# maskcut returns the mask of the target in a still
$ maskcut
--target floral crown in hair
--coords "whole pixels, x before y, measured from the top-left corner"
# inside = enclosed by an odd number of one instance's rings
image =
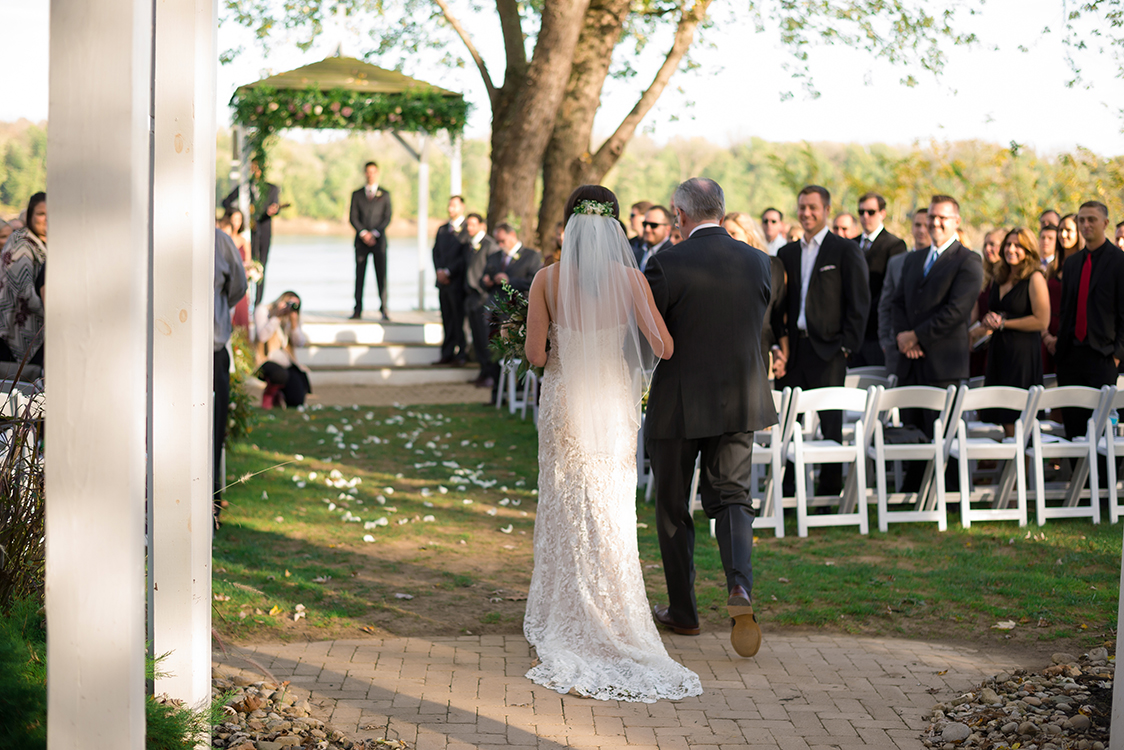
[[[578,214],[598,216],[613,217],[614,213],[612,204],[607,202],[601,202],[590,200],[582,200],[576,204],[573,210],[573,214]]]

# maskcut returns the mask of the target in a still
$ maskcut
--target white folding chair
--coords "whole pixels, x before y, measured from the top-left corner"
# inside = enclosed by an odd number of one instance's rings
[[[878,400],[878,418],[874,423],[873,445],[867,450],[867,455],[875,461],[879,531],[886,533],[890,522],[937,522],[939,532],[947,529],[944,475],[946,431],[953,406],[957,400],[957,387],[951,386],[944,390],[925,386],[909,386],[883,391]],[[937,412],[932,441],[917,443],[886,443],[883,416],[889,417],[892,411],[903,409],[925,409]],[[927,461],[926,474],[920,491],[887,493],[886,464],[893,461]],[[933,509],[924,508],[929,484],[935,484]],[[912,509],[890,511],[889,506],[890,501],[897,503],[913,503]]]
[[[962,527],[968,528],[973,521],[1017,520],[1022,527],[1027,524],[1027,506],[1024,455],[1028,439],[1026,425],[1032,420],[1041,386],[1033,386],[1028,390],[1003,386],[969,388],[963,396],[961,407],[963,415],[983,409],[996,408],[1022,410],[1014,425],[1015,433],[1014,438],[969,437],[966,419],[962,417],[957,427],[957,439],[949,453],[959,461],[959,497]],[[975,491],[971,482],[970,462],[977,460],[1007,461],[1006,466],[997,483],[983,490]],[[1010,509],[1008,499],[1013,482],[1017,496],[1016,506]],[[981,508],[972,507],[975,502],[987,502],[989,507]]]
[[[506,399],[510,415],[514,415],[517,410],[524,409],[527,392],[525,388],[522,400],[519,396],[519,384],[517,374],[521,359],[507,359],[502,362],[501,367],[500,380],[497,390],[496,408],[500,409]]]
[[[1117,485],[1117,456],[1124,456],[1124,437],[1117,434],[1118,426],[1112,424],[1108,416],[1115,409],[1118,413],[1124,409],[1124,376],[1118,379],[1118,385],[1105,407],[1106,415],[1103,426],[1102,435],[1098,443],[1098,454],[1106,456],[1110,523],[1115,524],[1124,514],[1124,507],[1119,506],[1119,489]]]
[[[778,416],[778,423],[766,429],[755,432],[751,460],[752,467],[751,480],[753,489],[758,501],[753,530],[772,529],[777,538],[784,537],[783,501],[781,488],[783,473],[783,438],[785,425],[789,416],[792,390],[786,388],[782,391],[772,391],[774,407]],[[703,509],[698,489],[701,469],[701,457],[696,457],[695,466],[690,490],[691,512]],[[758,470],[760,466],[769,466],[770,470],[764,484],[764,490],[759,496],[755,493],[759,485]],[[711,537],[715,536],[716,521],[711,518],[710,523]]]
[[[1097,460],[1097,443],[1108,417],[1107,404],[1111,402],[1115,389],[1109,385],[1099,390],[1090,387],[1064,386],[1043,390],[1039,393],[1036,411],[1031,414],[1032,428],[1031,437],[1032,447],[1025,452],[1033,459],[1037,525],[1044,526],[1048,518],[1090,517],[1095,524],[1100,522],[1099,482]],[[1057,435],[1043,433],[1042,426],[1037,417],[1038,410],[1072,408],[1088,409],[1093,412],[1087,422],[1086,434],[1072,439]],[[1077,458],[1078,462],[1067,482],[1053,483],[1048,489],[1045,482],[1044,460]],[[1061,506],[1046,505],[1048,500],[1063,499]],[[1090,501],[1088,505],[1081,505],[1080,500],[1087,496]],[[1084,491],[1086,477],[1089,481],[1089,492]]]
[[[521,419],[525,419],[528,406],[531,406],[533,423],[537,426],[538,420],[538,401],[539,379],[533,370],[529,370],[524,376],[523,393],[521,404]]]
[[[856,422],[853,442],[849,445],[830,440],[805,438],[803,429],[793,429],[791,442],[787,445],[786,458],[794,462],[797,506],[798,536],[806,537],[809,526],[858,525],[861,534],[868,534],[868,525],[866,501],[867,487],[865,474],[866,452],[870,437],[869,425],[882,389],[876,386],[866,391],[841,387],[833,387],[793,391],[789,418],[790,426],[801,414],[808,415],[805,420],[812,423],[811,414],[826,410],[844,410],[861,412],[864,416]],[[854,473],[851,481],[856,490],[853,510],[845,508],[844,497],[827,498],[840,504],[839,512],[808,516],[809,495],[808,488],[811,465],[825,463],[853,464]]]

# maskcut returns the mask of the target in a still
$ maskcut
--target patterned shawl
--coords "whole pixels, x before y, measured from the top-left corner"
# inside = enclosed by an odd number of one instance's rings
[[[26,354],[33,355],[43,343],[43,304],[35,287],[35,280],[46,259],[46,244],[27,227],[14,231],[0,252],[0,336],[7,344],[18,361]]]

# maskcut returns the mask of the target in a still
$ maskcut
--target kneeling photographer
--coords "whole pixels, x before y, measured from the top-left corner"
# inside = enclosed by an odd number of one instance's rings
[[[300,298],[294,291],[285,291],[274,302],[258,304],[254,315],[258,368],[255,375],[266,383],[262,406],[268,409],[280,404],[283,399],[285,405],[291,407],[303,405],[307,394],[312,391],[307,371],[297,361],[294,347],[306,345],[307,339],[300,326]]]

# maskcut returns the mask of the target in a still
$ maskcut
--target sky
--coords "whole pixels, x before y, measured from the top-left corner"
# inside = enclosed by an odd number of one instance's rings
[[[909,89],[899,83],[903,70],[839,45],[813,49],[809,63],[820,97],[811,98],[798,88],[790,99],[781,96],[795,86],[782,65],[790,59],[772,32],[755,33],[751,22],[736,15],[737,4],[717,2],[714,27],[706,31],[706,44],[693,52],[700,68],[689,73],[677,73],[656,108],[646,118],[640,129],[660,143],[676,137],[702,137],[722,145],[757,137],[772,141],[887,143],[893,145],[974,139],[1005,144],[1014,141],[1046,155],[1083,146],[1103,155],[1124,155],[1124,81],[1112,56],[1087,53],[1081,61],[1088,86],[1065,87],[1070,76],[1060,33],[1042,34],[1045,27],[1060,27],[1065,0],[988,0],[967,24],[982,40],[976,45],[950,48],[941,78],[917,71],[920,85]],[[5,35],[6,58],[24,63],[7,69],[0,121],[47,120],[48,0],[0,0],[0,15],[8,28],[21,31]],[[267,56],[254,47],[246,32],[228,24],[218,30],[219,50],[244,45],[245,51],[234,63],[218,68],[218,97],[221,125],[229,122],[227,103],[236,86],[322,59],[341,46],[346,55],[362,52],[361,30],[333,23],[308,53],[281,39]],[[403,72],[465,94],[474,107],[465,135],[486,139],[490,122],[484,87],[474,66],[449,71],[433,54],[411,57]],[[635,102],[641,81],[650,80],[658,65],[657,49],[668,42],[659,38],[634,62],[639,73],[631,83],[609,82],[595,128],[599,137],[607,136]],[[503,52],[495,13],[471,13],[465,0],[451,0],[453,8],[475,39],[496,81],[502,80]]]

